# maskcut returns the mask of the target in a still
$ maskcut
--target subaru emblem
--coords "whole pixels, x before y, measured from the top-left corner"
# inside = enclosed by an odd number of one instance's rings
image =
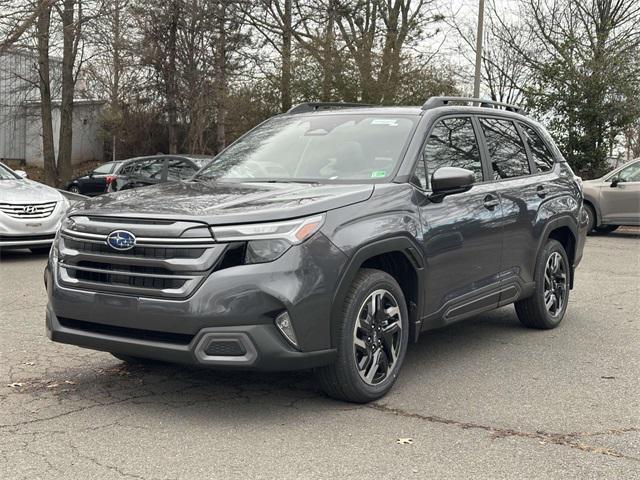
[[[110,233],[107,237],[107,244],[114,249],[122,251],[132,249],[135,245],[136,241],[136,237],[130,232],[123,230],[117,230]]]

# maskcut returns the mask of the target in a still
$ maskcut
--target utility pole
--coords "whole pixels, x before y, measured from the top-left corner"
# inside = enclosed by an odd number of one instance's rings
[[[477,29],[476,52],[475,74],[474,83],[474,98],[480,98],[481,68],[483,36],[484,18],[484,0],[479,0],[478,26]]]

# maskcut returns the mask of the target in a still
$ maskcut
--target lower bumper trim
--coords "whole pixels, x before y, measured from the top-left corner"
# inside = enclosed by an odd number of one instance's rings
[[[143,336],[122,336],[122,332],[117,332],[108,328],[86,330],[82,328],[87,322],[65,319],[58,319],[49,304],[47,308],[46,319],[47,335],[52,341],[69,344],[91,349],[138,357],[148,358],[173,363],[189,364],[222,369],[238,369],[276,371],[299,370],[320,367],[332,363],[336,356],[336,349],[331,349],[307,352],[296,351],[284,341],[273,325],[264,324],[227,327],[210,327],[200,330],[188,344],[174,343]],[[238,342],[245,353],[241,355],[211,355],[206,352],[208,346],[215,340]]]

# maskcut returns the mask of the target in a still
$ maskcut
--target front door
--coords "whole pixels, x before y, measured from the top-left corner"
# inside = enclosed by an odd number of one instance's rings
[[[604,186],[601,190],[600,209],[602,217],[602,223],[607,224],[636,225],[640,225],[640,162],[635,162],[619,171],[611,180],[611,186]]]
[[[485,181],[485,170],[482,165],[476,125],[470,116],[440,118],[433,126],[425,144],[414,178],[423,231],[423,244],[426,266],[424,326],[427,328],[451,322],[497,306],[499,301],[500,283],[499,273],[502,249],[502,210],[500,200],[493,183]],[[467,192],[447,196],[439,202],[430,200],[430,177],[436,169],[445,166],[465,168],[474,172],[476,184]]]

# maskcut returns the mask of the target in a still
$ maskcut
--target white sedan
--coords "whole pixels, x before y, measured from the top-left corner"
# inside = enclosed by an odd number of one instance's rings
[[[61,222],[69,206],[69,202],[58,190],[28,179],[23,171],[14,171],[0,162],[0,250],[7,248],[28,248],[35,252],[44,252],[49,249]]]

